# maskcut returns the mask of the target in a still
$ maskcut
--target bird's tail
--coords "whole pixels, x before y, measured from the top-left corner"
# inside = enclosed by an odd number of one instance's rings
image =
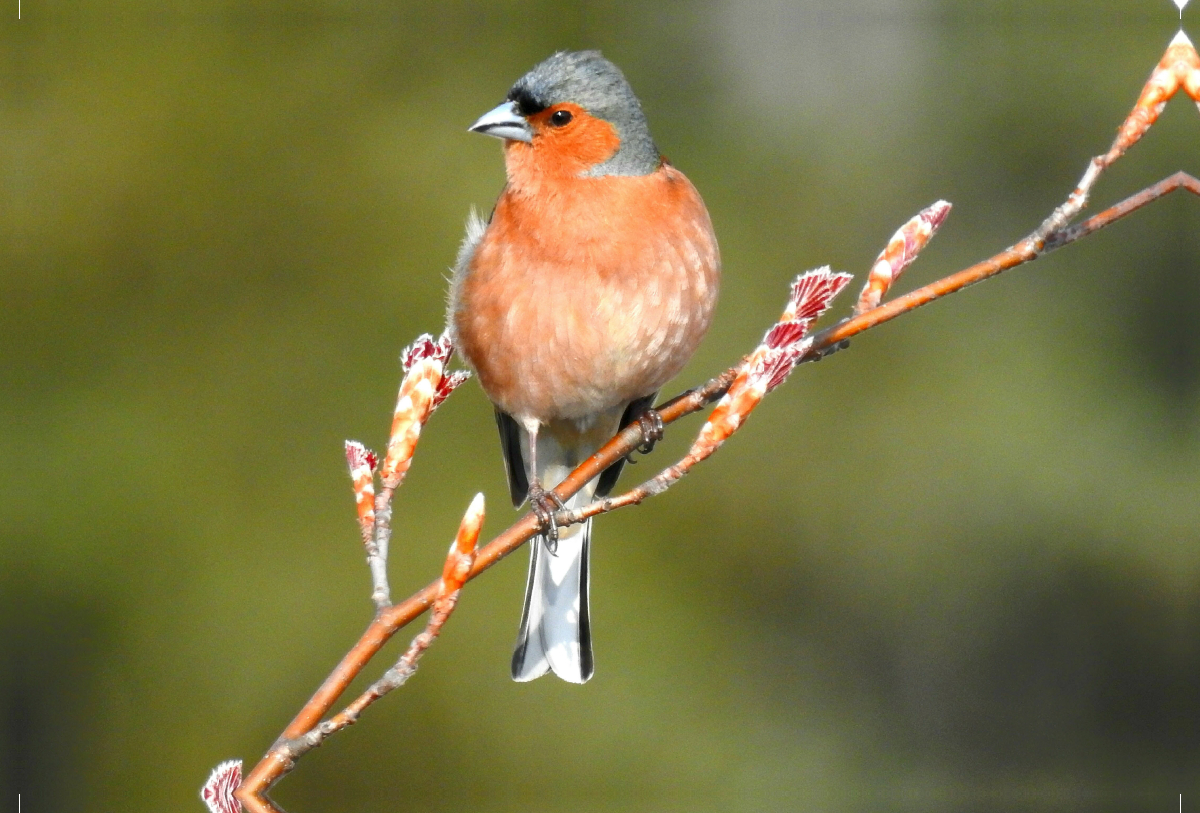
[[[532,680],[550,671],[568,682],[584,683],[593,675],[593,662],[589,608],[589,559],[592,524],[590,518],[585,523],[559,528],[556,551],[551,553],[543,536],[532,539],[529,571],[520,627],[512,661],[512,678],[520,682]],[[538,465],[543,483],[548,487],[555,485],[573,468],[574,460],[548,435],[538,434]],[[566,502],[567,509],[581,507],[591,501],[596,487],[594,481]]]
[[[520,682],[532,680],[551,670],[562,679],[574,683],[584,683],[593,675],[593,662],[588,595],[591,519],[580,525],[561,529],[556,552],[551,554],[542,536],[536,537],[532,542],[529,572],[520,628],[512,660],[512,678]]]

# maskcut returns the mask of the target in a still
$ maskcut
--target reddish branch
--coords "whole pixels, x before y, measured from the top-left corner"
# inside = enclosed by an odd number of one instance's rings
[[[420,657],[436,639],[455,608],[461,588],[469,576],[476,557],[476,545],[484,518],[484,498],[480,492],[469,506],[461,522],[456,538],[449,551],[429,620],[424,631],[415,637],[397,663],[341,712],[296,738],[276,743],[275,748],[289,760],[293,761],[320,744],[330,735],[356,722],[361,712],[381,697],[404,684],[416,671]]]
[[[1200,195],[1200,180],[1180,171],[1074,227],[1069,224],[1083,208],[1099,175],[1149,130],[1169,98],[1182,88],[1200,106],[1200,57],[1181,31],[1156,67],[1108,153],[1093,158],[1075,191],[1032,234],[991,258],[883,304],[878,304],[946,215],[949,206],[940,201],[902,227],[875,263],[853,316],[812,336],[807,333],[814,320],[849,278],[823,269],[799,277],[784,315],[755,351],[705,384],[665,403],[658,410],[664,425],[719,402],[686,457],[636,488],[577,510],[557,512],[555,519],[561,526],[639,502],[668,488],[736,431],[765,394],[784,380],[797,364],[821,358],[857,334],[1100,230],[1178,188]],[[229,791],[234,763],[224,763],[202,792],[204,800],[238,801],[253,813],[281,813],[264,793],[294,766],[295,760],[330,734],[354,722],[364,708],[405,681],[450,614],[463,584],[484,572],[540,531],[537,518],[530,512],[475,553],[471,524],[477,537],[483,503],[478,497],[466,514],[443,577],[398,604],[390,604],[385,570],[391,495],[407,470],[421,428],[435,407],[463,378],[445,370],[450,350],[447,341],[424,338],[405,354],[406,377],[397,407],[379,498],[369,500],[363,467],[367,465],[366,449],[354,448],[351,460],[378,610],[368,628],[236,790]],[[430,622],[393,669],[340,713],[321,723],[340,695],[393,634],[433,606]],[[644,443],[641,425],[632,423],[555,487],[554,494],[564,502],[586,483]],[[363,516],[374,510],[372,536]],[[471,549],[464,547],[464,527]]]

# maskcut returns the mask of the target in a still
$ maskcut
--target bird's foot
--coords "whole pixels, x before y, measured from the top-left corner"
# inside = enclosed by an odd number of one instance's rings
[[[648,454],[653,451],[655,444],[664,437],[664,423],[659,412],[654,409],[649,409],[638,416],[637,421],[642,432],[643,444],[636,449],[640,454]]]
[[[541,535],[545,541],[546,547],[551,554],[557,554],[558,530],[554,517],[555,512],[565,507],[563,503],[553,491],[547,491],[541,484],[539,480],[535,478],[530,485],[528,495],[531,508],[539,522]]]

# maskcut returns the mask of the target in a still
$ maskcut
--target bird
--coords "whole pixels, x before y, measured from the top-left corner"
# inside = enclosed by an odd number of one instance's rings
[[[720,286],[721,258],[707,207],[693,184],[661,155],[650,133],[642,107],[621,70],[598,51],[557,51],[511,85],[504,102],[479,118],[468,131],[502,139],[507,181],[487,221],[471,212],[450,282],[446,329],[494,407],[510,493],[515,508],[528,499],[543,525],[532,541],[525,599],[511,666],[512,679],[521,683],[551,672],[567,682],[586,683],[594,671],[589,603],[592,521],[557,529],[551,515],[562,504],[548,491],[624,426],[640,420],[645,434],[661,433],[661,421],[652,408],[659,389],[684,368],[711,324]],[[625,460],[613,464],[564,504],[570,510],[610,493]]]

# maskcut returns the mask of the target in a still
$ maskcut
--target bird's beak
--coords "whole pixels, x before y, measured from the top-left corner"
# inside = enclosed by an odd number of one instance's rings
[[[487,113],[480,118],[470,127],[469,131],[504,139],[532,142],[532,131],[526,119],[518,112],[516,103],[510,101],[502,104]]]

